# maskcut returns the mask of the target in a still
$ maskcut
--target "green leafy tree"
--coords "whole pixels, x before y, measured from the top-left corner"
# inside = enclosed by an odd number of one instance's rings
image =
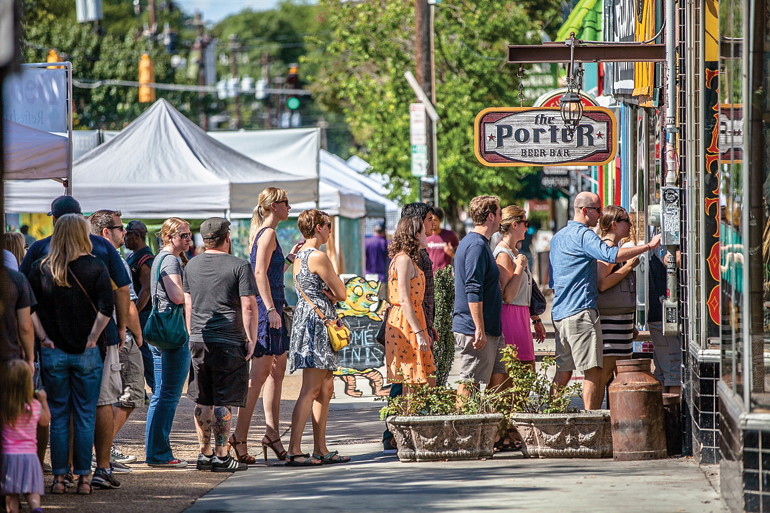
[[[320,66],[313,88],[320,101],[330,110],[344,113],[362,157],[369,161],[374,171],[389,176],[395,196],[403,201],[416,199],[418,181],[411,176],[411,150],[409,138],[409,104],[415,101],[413,93],[403,76],[405,71],[414,69],[414,0],[385,0],[342,4],[337,0],[321,0],[319,4],[321,27],[329,29],[329,35],[315,41],[323,53],[310,53],[308,57]],[[441,118],[437,131],[438,167],[442,202],[451,217],[473,197],[482,194],[497,194],[506,203],[512,202],[520,188],[520,178],[531,172],[530,168],[487,168],[478,163],[473,150],[473,121],[478,112],[487,107],[518,105],[516,70],[505,63],[507,44],[538,44],[541,24],[516,3],[499,0],[460,0],[437,7],[435,15],[435,62],[437,110]]]

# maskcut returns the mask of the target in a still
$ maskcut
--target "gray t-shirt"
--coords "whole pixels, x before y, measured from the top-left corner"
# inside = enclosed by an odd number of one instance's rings
[[[173,275],[183,275],[184,271],[180,261],[169,252],[164,250],[158,253],[153,262],[151,273],[151,281],[150,285],[151,297],[155,297],[157,284],[157,303],[159,312],[167,312],[171,307],[172,303],[169,299],[162,280],[163,277]],[[158,266],[160,266],[160,273],[161,281],[159,284],[156,278],[158,274]]]
[[[506,304],[521,306],[529,306],[530,304],[532,292],[532,274],[528,267],[527,267],[521,281],[521,285],[517,294],[510,303],[503,303]],[[512,261],[516,258],[513,252],[508,249],[498,245],[493,252],[495,259],[500,253],[504,253],[510,257]]]
[[[256,296],[258,292],[254,275],[250,263],[242,259],[227,254],[206,252],[193,258],[186,267],[183,282],[183,292],[191,294],[192,306],[190,342],[197,342],[242,345],[248,342],[243,322],[240,298],[244,296]]]

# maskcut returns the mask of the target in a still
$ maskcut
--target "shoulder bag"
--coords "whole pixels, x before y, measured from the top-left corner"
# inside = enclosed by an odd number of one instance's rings
[[[98,338],[97,342],[97,346],[100,352],[102,361],[106,358],[107,339],[105,331],[106,327],[101,332]],[[78,279],[71,269],[68,267],[69,274],[73,277],[80,288],[83,291],[92,307],[97,315],[97,317],[99,312],[86,290],[79,281]]]
[[[530,312],[530,316],[541,315],[545,312],[547,308],[546,300],[533,277],[532,282],[531,296],[529,308]]]
[[[161,280],[160,274],[163,259],[170,255],[164,255],[158,265],[155,292],[152,299],[152,309],[144,328],[143,331],[144,340],[150,344],[162,350],[168,350],[179,349],[188,342],[188,335],[183,311],[184,305],[171,304],[170,310],[163,312],[158,312],[158,284]]]
[[[619,283],[604,291],[599,293],[597,301],[597,308],[601,316],[627,314],[636,312],[636,294],[635,273],[632,269]]]
[[[332,349],[336,352],[341,350],[349,344],[351,339],[351,334],[347,325],[339,318],[332,320],[326,318],[318,306],[303,292],[294,274],[296,288],[313,308],[322,321],[326,326],[329,339]]]

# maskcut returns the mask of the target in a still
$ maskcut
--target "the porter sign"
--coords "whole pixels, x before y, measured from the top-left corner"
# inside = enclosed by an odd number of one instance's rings
[[[599,107],[585,107],[579,126],[572,132],[565,126],[558,108],[488,108],[479,113],[474,125],[475,153],[480,162],[488,166],[544,166],[559,165],[582,166],[601,166],[613,160],[616,152],[617,130],[615,117],[610,110]]]

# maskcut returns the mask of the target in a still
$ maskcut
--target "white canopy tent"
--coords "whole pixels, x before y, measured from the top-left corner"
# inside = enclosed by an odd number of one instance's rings
[[[9,120],[3,120],[3,141],[4,179],[12,180],[64,179],[67,175],[68,147],[68,139],[64,137],[16,123]]]
[[[200,218],[228,213],[239,216],[250,216],[260,192],[271,185],[285,189],[298,201],[315,202],[318,196],[318,179],[288,174],[254,161],[208,136],[204,131],[176,110],[165,99],[160,99],[141,116],[112,139],[75,161],[73,173],[73,194],[80,202],[85,213],[104,208],[121,210],[126,217],[162,218],[171,215]],[[6,213],[48,211],[50,201],[59,194],[50,195],[51,183],[9,182],[6,186]],[[47,196],[47,205],[43,208],[28,199]]]

